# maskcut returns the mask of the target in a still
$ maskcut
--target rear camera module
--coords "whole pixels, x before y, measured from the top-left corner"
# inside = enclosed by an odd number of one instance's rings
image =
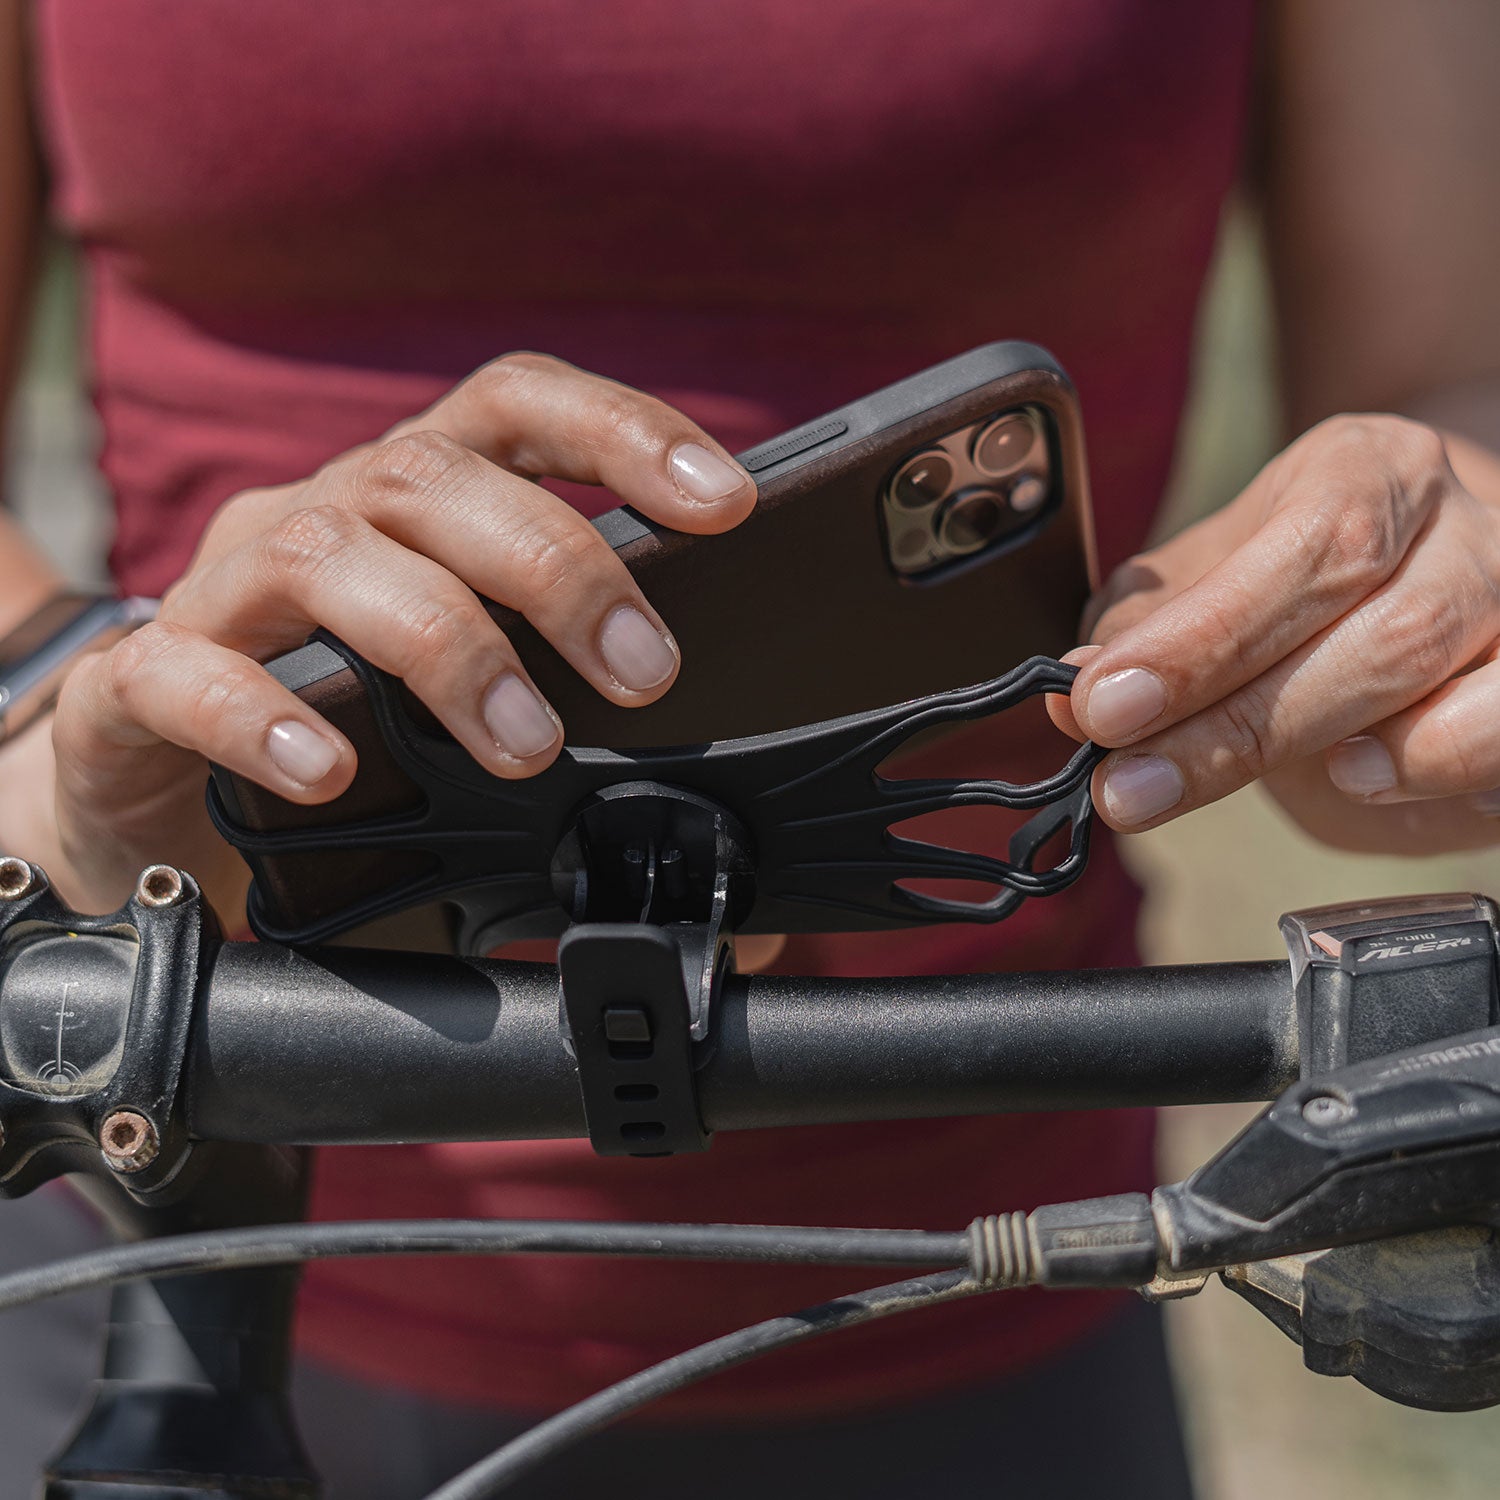
[[[891,570],[904,581],[935,583],[1022,543],[1044,523],[1061,498],[1055,479],[1047,408],[1038,404],[1015,405],[927,439],[892,468],[878,492],[882,545]]]
[[[944,508],[938,522],[939,539],[947,553],[956,556],[968,555],[981,549],[994,539],[1005,523],[1007,508],[1004,499],[993,491],[984,489],[970,489],[957,494]]]
[[[999,477],[1011,473],[1022,465],[1031,451],[1037,435],[1036,419],[1029,411],[1014,411],[1005,414],[981,429],[974,439],[971,456],[975,467],[988,477]]]
[[[917,510],[937,501],[946,493],[952,481],[954,472],[952,461],[943,452],[934,450],[918,454],[904,464],[891,483],[890,494],[895,503],[905,510]]]

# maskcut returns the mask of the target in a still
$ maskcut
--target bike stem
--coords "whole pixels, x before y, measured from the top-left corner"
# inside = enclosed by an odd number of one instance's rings
[[[300,1441],[287,1397],[291,1319],[301,1267],[290,1265],[158,1278],[118,1285],[112,1296],[102,1367],[82,1422],[45,1468],[44,1500],[310,1500],[319,1494],[319,1483]],[[73,1179],[122,1240],[294,1221],[305,1214],[306,1154],[273,1147],[213,1146],[194,1155],[193,1180],[170,1205],[141,1205],[114,1182],[88,1176]]]

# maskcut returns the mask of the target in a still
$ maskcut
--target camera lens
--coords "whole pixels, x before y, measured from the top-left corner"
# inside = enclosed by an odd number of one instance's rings
[[[979,550],[994,538],[1005,520],[1006,506],[1002,498],[991,490],[972,489],[959,493],[943,510],[939,524],[939,536],[944,547],[951,555],[964,555]]]
[[[946,492],[953,479],[953,466],[947,456],[940,451],[934,450],[918,454],[906,462],[898,472],[891,484],[891,495],[896,504],[905,509],[919,509],[941,498]]]
[[[975,466],[986,475],[997,477],[1011,472],[1021,465],[1031,450],[1036,436],[1036,421],[1028,411],[1017,411],[1004,414],[979,432],[974,441],[971,454]]]

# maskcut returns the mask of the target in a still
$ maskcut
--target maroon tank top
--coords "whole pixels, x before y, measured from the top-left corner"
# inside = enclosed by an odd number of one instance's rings
[[[35,66],[56,217],[85,247],[92,382],[119,522],[112,563],[125,588],[159,592],[183,569],[214,507],[242,487],[292,480],[426,405],[476,364],[514,347],[537,347],[664,396],[736,450],[967,347],[1005,336],[1042,342],[1069,368],[1083,397],[1104,566],[1138,547],[1162,492],[1183,398],[1196,300],[1240,147],[1250,50],[1250,0],[721,0],[380,1],[202,6],[183,0],[35,0]],[[489,1214],[957,1226],[976,1213],[1149,1185],[1149,1120],[1097,1113],[724,1136],[703,1158],[602,1162],[577,1142],[322,1152],[315,1198],[323,1216]],[[347,1368],[449,1397],[528,1408],[549,1407],[718,1331],[846,1289],[851,1276],[789,1268],[515,1261],[323,1265],[308,1274],[301,1316],[306,1346]],[[1021,1293],[891,1321],[745,1369],[688,1395],[678,1412],[791,1415],[907,1397],[1012,1369],[1075,1335],[1108,1305],[1083,1294]],[[915,973],[1131,962],[1134,893],[1106,843],[1080,887],[993,930],[961,928],[796,942],[786,966],[797,971]],[[592,514],[611,498],[574,490],[568,497]]]

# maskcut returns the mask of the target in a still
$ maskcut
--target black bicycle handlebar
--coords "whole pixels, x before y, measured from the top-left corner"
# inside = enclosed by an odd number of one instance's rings
[[[697,1073],[703,1124],[717,1130],[1050,1109],[1268,1099],[1297,1077],[1296,1027],[1290,965],[1281,961],[1222,965],[897,979],[728,978],[720,999],[715,1044]],[[234,942],[221,948],[196,1013],[187,1055],[187,1122],[193,1136],[282,1145],[577,1137],[587,1134],[575,1067],[560,1041],[558,974],[553,966],[352,949],[297,950]]]
[[[874,979],[737,976],[711,958],[712,989],[690,992],[700,946],[648,925],[584,924],[560,967],[402,952],[222,942],[187,877],[159,871],[119,913],[89,918],[63,907],[34,868],[14,860],[17,891],[0,903],[0,1091],[7,1197],[98,1157],[143,1202],[171,1186],[194,1139],[274,1146],[591,1137],[596,1146],[662,1151],[659,1092],[673,1086],[695,1132],[1008,1112],[1273,1098],[1301,1076],[1495,1023],[1497,918],[1492,903],[1468,895],[1413,899],[1291,914],[1283,923],[1290,961],[1157,968]],[[635,1117],[613,1139],[598,1115],[614,1101],[645,1100]]]

